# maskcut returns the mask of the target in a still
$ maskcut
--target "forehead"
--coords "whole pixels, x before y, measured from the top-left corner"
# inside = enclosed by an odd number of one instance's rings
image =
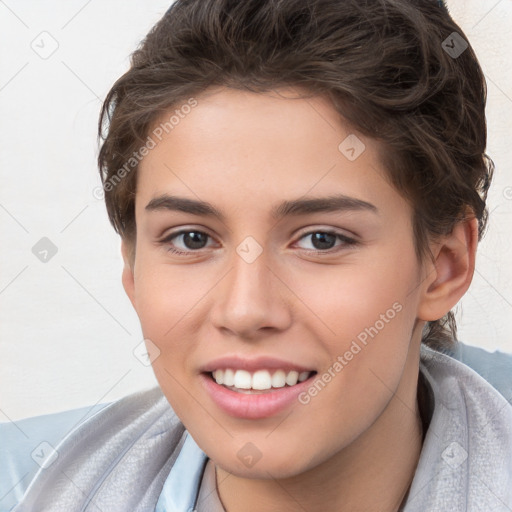
[[[171,133],[180,137],[180,145],[184,144],[196,154],[210,153],[218,149],[216,145],[221,139],[224,148],[240,149],[240,143],[246,151],[265,149],[266,154],[273,154],[277,157],[286,149],[292,149],[291,158],[300,152],[318,155],[330,149],[326,156],[337,153],[340,134],[347,134],[351,131],[327,98],[322,96],[300,97],[306,92],[298,88],[284,87],[263,93],[257,93],[225,87],[213,87],[194,98],[196,105],[174,120],[173,127],[165,131],[165,122],[170,118],[169,113],[184,111],[188,100],[174,106],[157,121],[156,128],[164,126],[163,137],[172,145]],[[319,146],[316,139],[320,136],[325,142]],[[297,143],[302,143],[306,141],[312,142],[298,147]]]
[[[328,99],[319,96],[300,98],[298,89],[283,88],[263,94],[221,87],[209,90],[195,98],[195,107],[181,109],[177,104],[156,122],[150,133],[157,143],[140,163],[136,204],[139,211],[155,197],[167,193],[194,198],[206,198],[226,209],[245,206],[260,209],[265,205],[274,213],[274,206],[284,198],[290,199],[305,196],[321,196],[343,194],[374,204],[399,201],[398,194],[389,184],[379,156],[380,147],[376,141],[357,133],[347,125]],[[174,113],[173,123],[168,123]]]

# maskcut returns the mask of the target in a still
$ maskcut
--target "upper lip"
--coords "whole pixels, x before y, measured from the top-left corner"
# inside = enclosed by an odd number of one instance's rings
[[[250,372],[265,369],[280,369],[286,371],[292,371],[294,370],[299,372],[314,371],[311,367],[308,367],[288,361],[266,356],[262,356],[255,358],[243,358],[239,356],[227,356],[215,359],[209,362],[200,368],[200,372],[212,372],[218,369],[242,369]]]

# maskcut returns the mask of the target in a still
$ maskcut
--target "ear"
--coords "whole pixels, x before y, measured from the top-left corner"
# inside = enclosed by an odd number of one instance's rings
[[[132,256],[132,249],[128,242],[123,239],[121,243],[121,249],[124,265],[122,275],[122,281],[123,287],[135,310],[135,297],[134,274],[134,259]]]
[[[428,261],[427,270],[427,275],[423,283],[423,290],[419,305],[418,318],[425,321],[434,321],[440,319],[455,306],[470,286],[474,272],[477,246],[478,242],[478,222],[476,218],[472,217],[456,224],[451,234],[443,237],[440,241],[435,243],[432,251],[435,258],[435,264]]]

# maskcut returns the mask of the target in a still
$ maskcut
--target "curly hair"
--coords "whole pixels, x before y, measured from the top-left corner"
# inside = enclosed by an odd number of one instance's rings
[[[136,235],[135,214],[138,156],[152,126],[165,113],[213,86],[224,86],[262,93],[284,86],[296,86],[310,95],[326,96],[346,122],[360,132],[381,142],[384,149],[381,159],[389,179],[396,189],[412,205],[414,241],[418,260],[430,255],[429,241],[451,232],[455,224],[470,215],[477,218],[479,241],[487,225],[486,199],[495,165],[486,153],[486,83],[475,53],[461,29],[437,0],[187,0],[177,0],[152,29],[131,56],[131,67],[113,85],[102,106],[98,129],[101,142],[98,160],[109,218],[114,228],[129,245],[134,256]],[[449,350],[456,341],[456,321],[451,310],[442,319],[426,322],[421,341],[436,350]]]

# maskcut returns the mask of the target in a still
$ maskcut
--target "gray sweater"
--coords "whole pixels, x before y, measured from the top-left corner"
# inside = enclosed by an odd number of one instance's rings
[[[123,398],[105,407],[70,433],[57,447],[58,457],[48,468],[41,468],[29,486],[23,500],[13,510],[17,512],[139,512],[154,511],[161,512],[222,511],[207,458],[187,433],[158,387]],[[403,512],[512,512],[512,405],[495,389],[472,369],[449,356],[421,346],[419,396],[423,419],[428,426],[417,468],[403,508]]]

